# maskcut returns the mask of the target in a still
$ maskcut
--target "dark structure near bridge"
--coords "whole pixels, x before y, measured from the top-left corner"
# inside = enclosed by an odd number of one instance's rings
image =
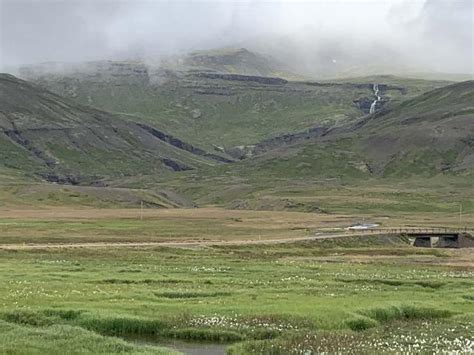
[[[463,248],[474,247],[474,238],[471,234],[464,232],[453,232],[448,231],[444,232],[433,232],[429,233],[425,232],[409,232],[405,234],[410,237],[415,237],[414,246],[417,247],[426,247],[430,248],[434,246],[440,248]],[[437,239],[437,244],[433,243],[433,239]]]

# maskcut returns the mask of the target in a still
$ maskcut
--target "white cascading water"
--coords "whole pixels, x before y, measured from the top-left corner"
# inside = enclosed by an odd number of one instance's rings
[[[374,113],[376,108],[377,102],[381,100],[381,98],[379,95],[379,91],[378,84],[373,84],[373,88],[374,94],[376,98],[372,103],[370,107],[369,113],[371,114]]]

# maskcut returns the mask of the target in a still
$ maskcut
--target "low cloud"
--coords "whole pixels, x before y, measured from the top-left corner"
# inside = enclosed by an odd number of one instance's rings
[[[473,5],[471,0],[465,0],[321,1],[203,1],[181,0],[174,1],[48,0],[0,0],[0,64],[4,67],[49,61],[70,62],[105,59],[156,58],[164,55],[181,54],[192,50],[229,46],[244,46],[267,53],[315,75],[333,65],[335,71],[371,65],[374,71],[396,70],[455,72],[473,73]]]

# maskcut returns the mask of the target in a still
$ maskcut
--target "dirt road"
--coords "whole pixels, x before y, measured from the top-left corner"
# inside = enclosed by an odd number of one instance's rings
[[[75,243],[52,243],[4,244],[0,244],[0,249],[7,250],[21,250],[44,249],[71,248],[110,248],[108,247],[119,248],[148,247],[163,247],[186,248],[191,248],[211,246],[219,246],[273,244],[293,243],[297,242],[339,238],[359,236],[374,236],[388,234],[385,232],[363,232],[359,233],[347,232],[346,233],[330,234],[319,234],[312,236],[274,239],[236,240],[229,241],[217,240],[170,242],[105,242]]]

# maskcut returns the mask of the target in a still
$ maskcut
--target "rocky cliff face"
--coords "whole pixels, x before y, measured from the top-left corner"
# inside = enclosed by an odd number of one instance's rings
[[[21,67],[19,71],[20,76],[26,80],[35,81],[41,81],[53,77],[62,78],[66,77],[80,81],[86,81],[94,83],[135,84],[147,84],[149,81],[149,72],[148,68],[144,63],[128,61],[95,61],[76,64],[52,63],[46,63],[30,66]]]
[[[238,49],[226,49],[197,52],[191,53],[182,60],[185,66],[211,70],[222,73],[264,76],[272,76],[278,71],[282,72],[287,69],[283,65],[263,56],[250,51],[244,48]]]
[[[169,80],[177,79],[185,73],[202,72],[208,72],[226,74],[236,74],[260,76],[273,76],[277,72],[284,73],[282,66],[263,56],[244,49],[237,50],[227,50],[199,52],[180,57],[167,58],[160,61],[113,61],[109,60],[78,63],[57,63],[53,62],[24,66],[19,69],[19,76],[25,80],[38,81],[54,78],[66,78],[96,83],[129,84],[160,84]]]
[[[284,79],[272,77],[253,76],[249,75],[233,74],[226,74],[204,73],[198,73],[194,75],[199,78],[216,79],[226,80],[231,81],[238,81],[253,82],[261,84],[274,85],[283,85],[288,83],[288,81]]]

